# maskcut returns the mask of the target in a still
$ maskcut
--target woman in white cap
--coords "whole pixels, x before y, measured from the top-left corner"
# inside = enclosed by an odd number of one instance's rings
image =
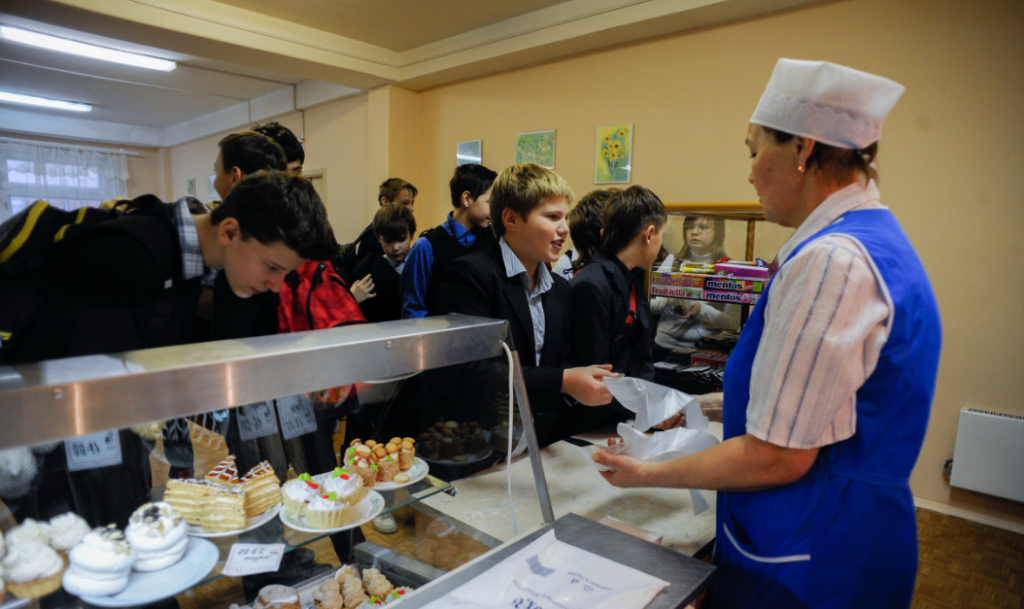
[[[724,399],[724,441],[707,450],[659,464],[599,453],[594,459],[617,470],[603,475],[615,485],[719,489],[715,564],[719,567],[710,596],[711,607],[910,607],[917,566],[917,537],[909,478],[923,442],[937,373],[942,334],[937,304],[922,264],[892,213],[880,204],[873,166],[883,120],[905,89],[890,80],[829,63],[780,59],[751,121],[746,141],[752,156],[751,179],[769,221],[798,229],[778,254],[778,270],[752,314],[726,367]]]

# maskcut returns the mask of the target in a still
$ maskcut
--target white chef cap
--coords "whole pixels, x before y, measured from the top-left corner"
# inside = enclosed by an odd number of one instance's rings
[[[828,62],[796,60],[781,58],[777,64],[750,122],[845,149],[862,149],[880,140],[882,122],[906,88],[891,80]]]

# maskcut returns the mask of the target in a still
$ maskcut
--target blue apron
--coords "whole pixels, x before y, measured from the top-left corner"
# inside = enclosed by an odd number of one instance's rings
[[[895,310],[890,334],[874,371],[856,394],[856,432],[852,438],[822,448],[810,470],[794,484],[756,492],[723,492],[718,494],[715,563],[719,567],[711,594],[711,606],[718,609],[726,607],[909,608],[917,569],[917,535],[909,478],[923,442],[935,385],[941,342],[941,328],[937,304],[923,266],[894,216],[886,209],[851,211],[799,245],[789,257],[791,261],[808,242],[832,233],[855,237],[869,252],[891,296]],[[771,283],[750,316],[725,370],[724,438],[745,435],[752,366],[764,328],[764,311],[773,293]]]

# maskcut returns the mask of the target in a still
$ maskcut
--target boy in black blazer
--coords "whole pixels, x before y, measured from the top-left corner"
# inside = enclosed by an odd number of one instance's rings
[[[367,299],[359,303],[360,309],[368,322],[380,322],[401,319],[402,302],[399,287],[400,277],[405,265],[416,229],[416,222],[412,211],[401,205],[385,205],[378,209],[371,224],[375,236],[383,251],[382,255],[371,253],[355,267],[355,277],[363,277],[370,276],[373,291]]]
[[[509,167],[498,176],[492,188],[490,203],[495,233],[500,239],[488,248],[462,257],[454,261],[443,276],[438,296],[440,313],[452,312],[508,320],[514,348],[518,350],[539,439],[542,446],[557,440],[553,426],[563,405],[579,403],[595,406],[609,403],[612,399],[601,378],[611,374],[609,365],[571,368],[570,299],[568,282],[549,272],[545,263],[557,262],[568,233],[566,218],[574,196],[568,184],[554,172],[533,164],[518,164]]]
[[[654,375],[650,351],[652,328],[650,307],[644,287],[644,277],[657,258],[667,224],[667,213],[660,199],[652,192],[640,186],[633,186],[625,191],[615,193],[604,209],[600,245],[592,260],[572,280],[571,340],[573,344],[572,362],[575,366],[610,362],[613,372],[650,381]],[[606,408],[566,407],[558,424],[559,432],[566,435],[579,434],[601,426],[626,420],[633,414],[613,400]]]

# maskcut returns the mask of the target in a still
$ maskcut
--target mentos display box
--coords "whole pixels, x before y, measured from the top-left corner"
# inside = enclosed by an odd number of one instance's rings
[[[704,287],[704,282],[707,275],[676,272],[653,272],[651,275],[651,285],[664,285],[701,288]]]
[[[759,300],[760,294],[754,293],[719,290],[703,289],[701,297],[702,300],[735,304],[754,305]]]
[[[698,288],[673,285],[665,285],[653,284],[650,288],[651,295],[656,296],[661,296],[674,298],[697,299],[702,299],[702,289]]]
[[[703,285],[705,289],[734,291],[743,292],[762,293],[764,285],[763,281],[754,281],[730,278],[718,276],[712,276],[706,278]]]

